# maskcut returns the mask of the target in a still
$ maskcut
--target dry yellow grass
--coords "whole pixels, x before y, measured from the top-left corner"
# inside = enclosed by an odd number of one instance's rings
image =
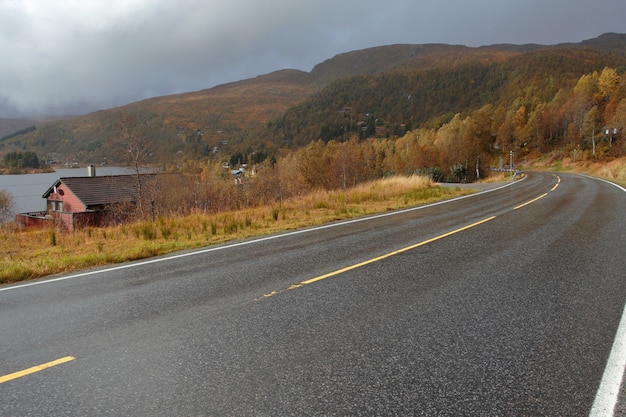
[[[584,158],[580,158],[575,162],[571,156],[549,158],[544,161],[535,161],[529,164],[528,168],[533,169],[561,171],[570,171],[584,173],[609,180],[626,186],[626,157],[618,158],[608,161],[597,161],[590,157]]]
[[[273,233],[417,205],[424,204],[473,192],[466,189],[438,187],[427,178],[414,176],[410,177],[393,177],[358,186],[351,189],[331,192],[317,191],[300,198],[283,202],[279,205],[258,207],[239,211],[214,214],[196,214],[184,217],[159,219],[154,222],[143,222],[104,228],[91,228],[70,232],[55,228],[18,230],[13,226],[6,225],[0,229],[0,283],[10,283],[70,271],[145,258],[183,250],[197,248],[232,240]]]
[[[602,166],[597,168],[594,173],[599,176],[622,184],[626,186],[626,157],[618,160],[612,161]]]

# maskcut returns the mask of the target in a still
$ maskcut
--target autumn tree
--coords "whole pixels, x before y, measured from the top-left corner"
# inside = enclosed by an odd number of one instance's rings
[[[394,166],[389,161],[395,141],[388,139],[382,139],[380,140],[369,140],[363,143],[362,147],[363,151],[363,158],[365,167],[371,178],[380,178],[393,172],[396,172]]]
[[[527,116],[527,120],[520,133],[521,149],[519,150],[528,153],[538,149],[540,153],[544,144],[542,128],[542,122],[546,108],[546,103],[539,103]]]
[[[441,127],[438,132],[438,137],[436,145],[440,153],[440,166],[443,171],[449,173],[449,179],[454,182],[461,182],[472,181],[480,176],[480,167],[479,165],[481,152],[485,139],[481,133],[483,128],[471,116],[464,119],[458,114],[451,122]]]
[[[277,202],[281,205],[285,195],[285,191],[279,168],[276,163],[272,163],[270,160],[266,160],[256,165],[256,174],[251,184],[254,186],[253,193],[253,197],[257,204],[272,204]]]
[[[621,101],[617,107],[614,116],[610,120],[610,124],[616,128],[621,132],[624,132],[626,129],[626,98],[621,100]]]
[[[499,148],[506,152],[510,151],[514,146],[514,132],[515,126],[514,121],[515,111],[511,111],[507,111],[498,127],[497,132],[497,137],[496,141]]]
[[[331,183],[334,188],[344,188],[352,187],[362,182],[366,181],[369,177],[366,171],[364,158],[361,146],[358,137],[354,136],[348,141],[334,145],[334,153],[331,165]]]
[[[601,125],[601,112],[598,106],[593,106],[585,115],[583,121],[581,132],[581,142],[584,147],[588,141],[584,138],[590,138],[591,147],[594,158],[596,154],[596,135]]]
[[[607,103],[617,92],[620,81],[620,77],[616,69],[612,68],[605,67],[597,77],[597,86],[599,97],[599,99]]]
[[[396,151],[394,154],[394,171],[403,174],[413,174],[423,167],[421,160],[421,153],[420,136],[418,131],[413,131],[407,133],[396,141]]]
[[[142,169],[146,167],[156,147],[154,141],[147,137],[144,133],[135,116],[127,113],[119,113],[117,135],[113,138],[112,143],[116,153],[121,160],[125,161],[128,166],[132,167],[136,176],[136,183],[138,195],[137,207],[141,216],[144,217],[148,214],[148,204],[152,204],[154,196],[149,196],[145,191],[143,186],[141,173]]]
[[[609,121],[612,127],[618,132],[618,137],[615,139],[620,139],[623,141],[623,145],[622,152],[626,152],[626,141],[624,141],[624,135],[626,131],[626,98],[624,98],[619,103],[613,116]]]
[[[331,172],[331,167],[332,157],[331,153],[322,140],[312,142],[305,147],[300,149],[296,154],[298,160],[297,173],[302,178],[303,182],[309,189],[322,188],[329,189],[330,185],[329,173]]]

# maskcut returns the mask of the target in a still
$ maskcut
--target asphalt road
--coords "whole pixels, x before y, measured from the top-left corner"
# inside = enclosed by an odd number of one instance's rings
[[[614,388],[604,369],[614,368],[612,349],[626,300],[626,191],[596,179],[575,175],[532,174],[513,185],[445,203],[249,241],[15,286],[0,287],[0,416],[201,416],[491,415],[588,416],[595,399],[598,416],[611,404]]]

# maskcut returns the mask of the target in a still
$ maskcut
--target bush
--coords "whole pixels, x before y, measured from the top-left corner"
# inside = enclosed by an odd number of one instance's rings
[[[14,201],[13,197],[11,193],[5,190],[0,190],[0,223],[7,221],[13,218],[14,208]]]

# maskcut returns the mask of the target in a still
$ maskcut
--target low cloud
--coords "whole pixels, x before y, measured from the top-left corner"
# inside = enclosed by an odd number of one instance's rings
[[[577,42],[611,31],[620,32],[626,12],[626,3],[622,0],[600,0],[594,3],[573,5],[570,0],[548,0],[538,3],[513,0],[429,0],[417,2],[412,0],[344,0],[340,2],[325,0],[296,2],[289,0],[231,0],[227,2],[220,0],[105,0],[75,1],[53,0],[0,0],[0,117],[78,113],[115,106],[152,96],[194,91],[286,68],[294,68],[309,71],[316,64],[342,52],[395,43],[444,43],[474,46],[497,43],[544,43]]]

